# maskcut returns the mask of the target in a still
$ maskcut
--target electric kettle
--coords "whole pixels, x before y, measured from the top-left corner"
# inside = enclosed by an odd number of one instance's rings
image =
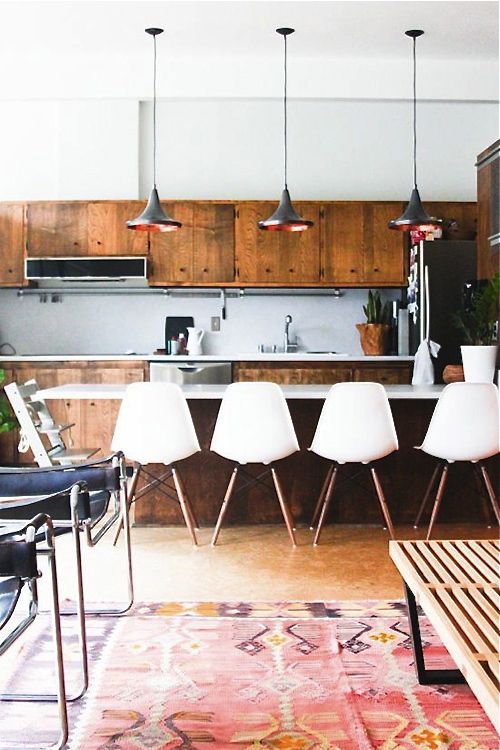
[[[187,348],[189,355],[202,355],[202,340],[204,336],[205,332],[203,329],[199,329],[194,327],[187,327],[188,336],[187,343]]]

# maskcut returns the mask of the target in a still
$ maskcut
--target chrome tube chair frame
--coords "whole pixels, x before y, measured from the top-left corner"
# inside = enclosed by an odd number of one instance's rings
[[[52,601],[52,620],[57,682],[57,699],[60,729],[58,740],[49,746],[46,750],[61,750],[66,744],[68,737],[68,723],[62,641],[59,605],[59,600],[53,525],[50,517],[45,514],[38,514],[23,527],[0,535],[0,576],[7,578],[20,578],[19,590],[0,627],[5,626],[14,612],[22,586],[27,583],[31,593],[31,597],[28,614],[0,644],[0,656],[25,632],[34,620],[38,612],[37,580],[40,575],[37,569],[37,555],[47,555],[50,570]],[[52,701],[54,696],[42,694],[5,693],[0,695],[0,701],[39,702]],[[46,548],[42,550],[36,547],[36,537],[41,527],[45,527],[45,536]],[[19,556],[13,549],[16,544],[24,544],[23,553]]]
[[[79,545],[79,531],[84,532],[87,546],[94,548],[107,532],[118,522],[123,522],[124,532],[127,578],[127,599],[122,606],[115,608],[105,608],[85,609],[86,614],[116,616],[124,614],[130,610],[134,600],[134,590],[126,468],[123,453],[117,452],[106,458],[94,462],[61,467],[48,467],[28,469],[0,469],[0,498],[3,493],[2,486],[8,477],[14,480],[18,488],[16,492],[17,498],[32,494],[39,487],[44,488],[51,487],[62,490],[66,485],[79,481],[85,483],[90,495],[89,504],[80,504],[74,526],[70,520],[54,520],[55,529],[72,529],[75,540],[75,552],[79,592],[83,585],[83,576],[81,558],[81,552],[77,551],[77,536]],[[101,515],[92,520],[90,509],[92,494],[101,491],[110,492],[115,502],[110,518],[104,519],[107,506]],[[22,512],[24,505],[18,505],[16,512]],[[0,523],[5,512],[0,510]],[[33,503],[42,498],[34,497]],[[102,526],[96,526],[103,520]]]
[[[31,513],[36,502],[36,510],[60,501],[64,504],[69,504],[70,514],[70,521],[55,521],[47,514],[42,511],[37,514],[49,517],[55,535],[56,530],[64,528],[72,532],[75,556],[77,563],[76,567],[77,585],[77,599],[78,633],[81,661],[81,687],[74,695],[66,696],[66,702],[72,702],[82,697],[88,688],[89,680],[88,657],[85,616],[83,580],[81,557],[79,508],[87,506],[89,501],[87,489],[83,482],[77,482],[68,489],[43,497],[36,498],[35,502],[20,506],[12,506],[6,510],[7,514],[12,514],[11,518],[0,518],[0,527],[4,527],[4,534],[15,533],[20,523],[25,518],[15,517],[16,511],[23,509],[23,515]],[[48,548],[37,546],[37,553],[41,555],[49,554]],[[46,695],[44,699],[48,701],[57,699],[55,695],[50,696]],[[34,540],[37,543],[43,542],[44,538],[37,535]]]

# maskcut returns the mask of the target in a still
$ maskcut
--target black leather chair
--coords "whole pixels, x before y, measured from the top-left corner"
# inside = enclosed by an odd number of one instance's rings
[[[117,608],[86,609],[86,614],[122,615],[132,607],[134,596],[130,532],[127,496],[127,476],[123,454],[116,453],[111,456],[96,462],[60,467],[28,468],[0,468],[0,523],[15,522],[39,512],[46,512],[53,519],[55,534],[73,532],[78,581],[79,599],[83,600],[83,579],[79,533],[84,533],[87,545],[93,548],[115,524],[122,522],[125,534],[126,571],[128,595],[125,604]],[[78,482],[84,482],[89,494],[81,493],[74,509],[67,499],[47,499],[44,495],[64,490]]]
[[[59,732],[56,742],[50,745],[51,749],[59,750],[65,746],[68,738],[68,725],[61,631],[53,525],[50,517],[45,514],[37,514],[34,518],[14,529],[0,531],[0,633],[10,620],[19,603],[22,590],[28,587],[30,594],[28,614],[0,642],[0,657],[21,636],[36,618],[38,611],[37,580],[40,576],[37,563],[37,555],[42,554],[48,557],[51,582],[52,606],[51,606],[54,642],[57,691],[56,695],[44,694],[5,693],[0,695],[0,701],[49,701],[58,700]],[[43,534],[45,546],[42,551],[35,539]],[[22,745],[27,749],[36,745]],[[36,748],[42,747],[37,743]]]

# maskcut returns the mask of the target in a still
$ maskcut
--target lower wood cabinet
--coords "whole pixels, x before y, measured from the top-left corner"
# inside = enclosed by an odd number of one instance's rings
[[[281,385],[332,384],[351,381],[362,382],[378,382],[386,385],[393,384],[407,384],[411,382],[412,363],[388,363],[360,365],[358,363],[306,362],[298,360],[294,362],[236,362],[233,366],[233,381],[238,382],[246,382],[265,381],[277,383]]]
[[[13,381],[22,383],[34,378],[41,388],[46,388],[75,383],[125,383],[138,382],[148,379],[148,364],[144,362],[131,363],[116,361],[100,365],[96,362],[32,363],[13,363],[4,365],[6,377],[3,385]],[[75,423],[70,431],[66,431],[63,435],[65,441],[71,441],[75,447],[99,448],[99,456],[104,456],[110,453],[113,433],[120,404],[118,400],[103,400],[55,399],[47,402],[51,413],[59,423]],[[4,465],[19,463],[34,463],[31,451],[19,455],[17,448],[19,437],[18,430],[3,436],[0,442],[0,463]]]

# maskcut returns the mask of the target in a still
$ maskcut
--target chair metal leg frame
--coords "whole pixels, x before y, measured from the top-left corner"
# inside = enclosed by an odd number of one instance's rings
[[[464,684],[466,681],[461,671],[457,669],[440,669],[436,670],[426,669],[425,664],[420,629],[418,612],[415,597],[408,585],[404,581],[404,586],[407,605],[410,631],[413,647],[415,669],[419,684],[425,685],[444,684]]]
[[[131,506],[135,502],[136,498],[136,489],[139,477],[142,467],[139,463],[134,463],[134,469],[131,481],[130,486],[127,491],[128,514],[130,514]],[[123,526],[123,521],[120,521],[113,540],[113,546],[116,546]],[[126,477],[125,480],[125,488],[127,484]]]
[[[294,531],[294,523],[292,515],[285,498],[280,480],[273,465],[271,465],[271,473],[275,485],[276,491],[289,536],[293,547],[297,547]]]
[[[190,504],[185,493],[184,487],[181,479],[175,466],[172,466],[172,475],[178,495],[180,505],[184,519],[193,543],[196,547],[198,544],[194,528],[192,512],[190,509]]]
[[[395,538],[393,525],[383,490],[375,468],[374,466],[370,465],[369,466],[375,489],[381,508],[383,517],[391,539]]]
[[[497,522],[500,526],[500,512],[497,499],[487,471],[486,467],[483,462],[479,462],[479,465],[486,489],[488,493],[493,511],[497,520]]]
[[[316,505],[312,519],[309,527],[311,531],[314,530],[317,521],[320,514],[326,492],[330,482],[331,476],[333,472],[333,465],[329,466],[329,467]]]
[[[61,527],[71,527],[76,562],[77,602],[76,611],[61,612],[59,616],[78,616],[78,633],[81,662],[81,686],[74,695],[66,696],[66,702],[72,702],[81,698],[87,690],[89,682],[88,657],[86,630],[81,553],[80,532],[82,525],[78,517],[77,509],[78,503],[78,495],[82,488],[82,483],[77,483],[71,490],[70,498],[71,512],[71,522],[58,522]],[[32,581],[31,585],[33,605],[31,620],[38,613],[38,602],[36,581]],[[37,547],[37,555],[49,557],[49,564],[53,555],[50,545],[43,548]],[[57,701],[57,694],[43,695],[43,701]],[[18,526],[19,521],[15,519],[11,521],[3,519],[2,524]],[[37,701],[41,696],[34,695],[31,700]],[[30,700],[29,696],[23,696],[24,701]]]
[[[122,607],[114,608],[101,608],[85,609],[86,615],[97,615],[118,616],[127,613],[130,609],[134,601],[134,589],[132,559],[130,524],[129,510],[130,504],[128,496],[126,471],[125,462],[119,460],[120,472],[120,483],[121,487],[120,492],[121,497],[120,506],[120,525],[124,530],[125,550],[127,570],[127,599],[125,603]],[[86,523],[85,528],[87,546],[94,547],[102,536],[102,534],[92,537],[90,525]],[[83,579],[81,567],[81,554],[77,558],[77,562],[80,568],[79,576]],[[81,592],[83,597],[83,585],[82,583]],[[106,530],[110,529],[109,525]]]
[[[58,704],[59,723],[60,725],[59,736],[56,742],[47,747],[47,750],[61,750],[66,744],[68,737],[68,724],[64,670],[61,627],[60,623],[59,600],[58,587],[53,528],[51,520],[47,518],[46,538],[47,548],[46,553],[49,559],[52,597],[52,620],[57,682],[57,692],[56,697]],[[0,696],[0,701],[52,701],[54,697],[50,695],[16,694],[4,694]],[[33,594],[36,598],[36,580]],[[29,750],[29,746],[24,746]]]
[[[443,464],[443,468],[431,516],[427,533],[426,540],[429,540],[440,508],[441,503],[444,493],[448,475],[449,467],[448,463]]]
[[[441,469],[442,463],[438,462],[435,467],[430,481],[428,485],[413,525],[413,529],[417,529],[420,523],[423,514],[429,499],[437,477],[440,467]]]
[[[215,546],[219,535],[223,520],[225,516],[233,491],[238,472],[238,467],[236,466],[233,470],[230,478],[219,514],[214,531],[211,543],[212,546]]]
[[[326,515],[331,502],[339,468],[337,463],[332,464],[328,477],[330,477],[325,493],[318,524],[313,542],[314,547],[318,545],[321,533]]]

